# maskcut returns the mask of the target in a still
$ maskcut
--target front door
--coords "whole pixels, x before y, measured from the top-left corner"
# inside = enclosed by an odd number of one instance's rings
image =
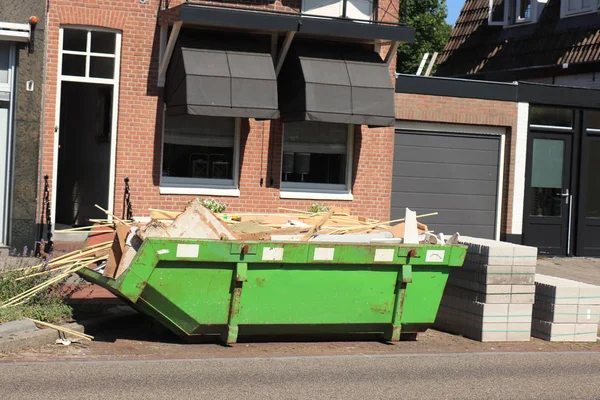
[[[581,256],[587,256],[600,257],[600,179],[599,175],[600,169],[600,111],[586,111],[584,119],[584,127],[582,135],[581,158],[579,193],[579,199],[577,217],[577,230],[576,255]]]
[[[558,255],[565,256],[570,252],[571,232],[570,227],[573,202],[573,194],[571,190],[571,178],[572,134],[530,132],[528,143],[528,155],[526,181],[525,208],[523,237],[525,244],[538,247],[539,254]]]

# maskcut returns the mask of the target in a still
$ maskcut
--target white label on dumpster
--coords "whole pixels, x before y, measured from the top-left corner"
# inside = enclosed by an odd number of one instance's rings
[[[444,261],[445,255],[445,250],[427,250],[426,254],[426,258],[425,260],[426,262],[437,263],[441,263]]]
[[[197,244],[178,244],[177,246],[176,257],[179,258],[197,258],[199,255],[199,245]]]
[[[334,258],[335,248],[315,248],[314,256],[314,260],[317,261],[332,261]]]
[[[157,251],[157,254],[161,255],[170,253],[170,250],[168,249],[162,249]]]
[[[394,260],[395,249],[377,249],[375,253],[374,261],[377,262],[390,262]]]
[[[263,249],[262,260],[265,261],[280,261],[283,259],[284,249],[282,248],[278,248],[266,247],[264,248]]]

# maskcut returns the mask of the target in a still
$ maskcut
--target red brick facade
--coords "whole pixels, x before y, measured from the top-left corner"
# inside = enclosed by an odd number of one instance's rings
[[[179,211],[193,195],[160,195],[159,190],[162,143],[162,89],[157,88],[159,35],[160,31],[157,22],[158,0],[149,0],[143,4],[138,0],[50,0],[47,22],[47,76],[41,173],[54,177],[55,129],[58,87],[59,27],[71,25],[102,27],[122,31],[122,39],[119,90],[114,208],[114,214],[122,214],[124,177],[129,177],[134,216],[148,216],[148,207]],[[394,134],[393,128],[369,129],[363,126],[355,135],[352,194],[354,201],[280,200],[282,125],[279,121],[256,121],[252,119],[242,122],[240,163],[241,167],[239,182],[240,197],[215,197],[232,211],[245,212],[274,212],[279,207],[302,209],[315,202],[348,207],[354,213],[384,220],[389,218]],[[300,0],[278,1],[273,3],[260,1],[240,1],[241,6],[281,10],[298,10]],[[380,3],[380,16],[387,21],[397,21],[397,13],[390,10],[398,9],[398,0],[391,0],[393,8],[385,0]],[[389,73],[393,75],[396,62],[392,62]],[[181,1],[170,1],[170,7],[176,6]],[[388,46],[383,46],[380,54],[385,55]],[[265,184],[260,185],[261,177]]]
[[[510,102],[463,98],[407,94],[396,93],[395,101],[396,113],[396,118],[402,120],[443,123],[501,127],[506,128],[506,135],[502,208],[501,232],[512,233],[512,216],[514,189],[515,153],[517,121],[517,102]]]

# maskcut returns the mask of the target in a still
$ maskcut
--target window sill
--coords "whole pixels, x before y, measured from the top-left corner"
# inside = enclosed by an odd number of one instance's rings
[[[240,190],[236,188],[223,188],[191,187],[165,186],[159,186],[159,194],[172,194],[195,195],[220,196],[229,197],[240,197]]]
[[[320,200],[333,200],[352,201],[353,197],[352,193],[346,192],[325,192],[309,191],[287,190],[280,190],[280,199],[297,199]]]

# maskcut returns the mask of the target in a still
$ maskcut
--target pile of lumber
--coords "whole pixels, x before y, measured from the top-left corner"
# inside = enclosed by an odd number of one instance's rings
[[[364,217],[354,216],[346,209],[335,208],[320,212],[313,212],[282,208],[276,213],[247,213],[233,214],[223,213],[217,214],[204,207],[200,199],[190,201],[182,212],[178,212],[150,209],[150,217],[148,222],[123,221],[97,205],[103,211],[113,219],[109,220],[97,220],[93,227],[69,229],[55,232],[57,233],[88,229],[90,233],[86,246],[107,238],[112,241],[107,259],[101,270],[105,277],[117,279],[129,266],[140,246],[146,238],[188,238],[209,240],[288,241],[312,241],[346,243],[437,243],[444,242],[443,237],[434,236],[425,224],[420,223],[416,219],[438,214],[434,213],[418,216],[407,208],[407,218],[388,221],[380,221]]]

